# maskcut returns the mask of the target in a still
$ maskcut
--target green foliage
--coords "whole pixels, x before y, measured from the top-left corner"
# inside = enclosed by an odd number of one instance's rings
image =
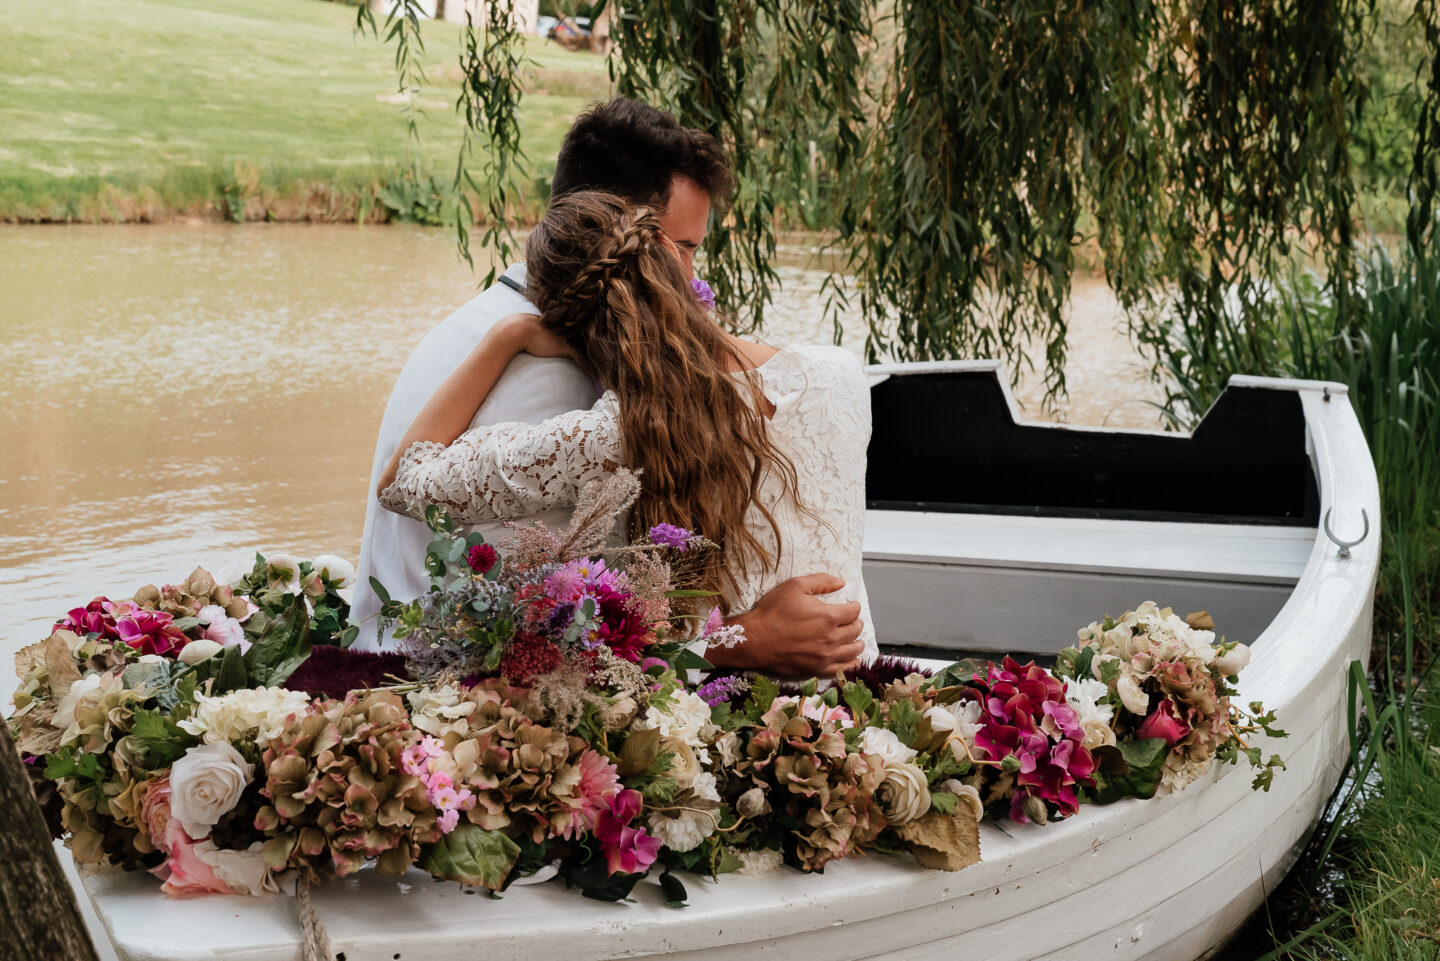
[[[157,711],[138,711],[134,713],[130,735],[149,770],[160,770],[166,768],[180,758],[199,739],[186,732],[171,718]]]
[[[413,223],[425,226],[442,226],[453,222],[455,217],[454,193],[449,186],[437,177],[426,175],[413,168],[399,177],[391,180],[378,191],[376,197],[381,206],[389,212],[391,221]]]
[[[500,832],[483,829],[469,822],[462,822],[455,829],[426,850],[420,864],[432,874],[440,878],[483,887],[492,891],[500,891],[520,856],[521,849],[513,840]]]
[[[249,684],[253,686],[280,686],[308,657],[311,649],[309,616],[303,595],[296,594],[289,606],[280,616],[270,619],[266,628],[254,641],[243,657]]]
[[[712,132],[730,152],[741,184],[733,209],[706,242],[707,277],[740,327],[762,323],[774,284],[775,227],[787,205],[811,228],[828,231],[845,252],[853,289],[832,278],[828,286],[836,322],[855,290],[871,331],[866,347],[871,359],[1001,355],[1018,371],[1041,342],[1049,386],[1063,389],[1065,309],[1079,245],[1092,245],[1141,342],[1159,359],[1169,355],[1173,323],[1188,335],[1198,377],[1224,365],[1213,333],[1235,311],[1249,351],[1263,335],[1252,312],[1285,273],[1299,241],[1326,268],[1322,288],[1348,331],[1356,329],[1354,222],[1357,195],[1352,156],[1396,158],[1395,137],[1377,130],[1352,151],[1352,131],[1367,129],[1370,83],[1383,84],[1397,124],[1418,116],[1423,150],[1440,128],[1430,97],[1417,109],[1396,92],[1408,89],[1373,37],[1377,14],[1366,0],[1246,4],[1215,0],[1137,4],[1057,4],[1050,0],[810,4],[799,0],[642,0],[621,9],[614,25],[616,90],[668,107],[685,123]],[[501,229],[522,158],[510,125],[519,110],[523,59],[517,39],[493,24],[482,48],[467,48],[466,126],[487,148],[479,193],[492,201],[488,220]],[[1419,5],[1427,52],[1440,45],[1432,4]],[[1415,180],[1416,199],[1426,217],[1431,177]],[[504,259],[509,237],[494,233]]]
[[[1166,742],[1158,737],[1144,740],[1124,740],[1115,745],[1097,748],[1092,752],[1097,760],[1096,788],[1084,791],[1086,800],[1098,804],[1109,804],[1126,797],[1149,798],[1154,796],[1159,785],[1164,762],[1169,752]]]
[[[600,901],[615,902],[628,899],[636,884],[646,876],[646,872],[609,874],[605,858],[594,853],[589,859],[577,864],[568,864],[561,868],[567,887],[579,887],[583,896]]]

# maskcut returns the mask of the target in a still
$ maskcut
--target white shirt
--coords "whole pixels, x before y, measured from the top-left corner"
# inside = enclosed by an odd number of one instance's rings
[[[355,650],[380,650],[384,641],[377,629],[380,601],[368,582],[373,575],[395,600],[408,601],[430,589],[424,566],[424,554],[434,536],[422,522],[381,508],[373,492],[390,457],[432,394],[471,352],[494,323],[511,312],[539,312],[518,292],[499,282],[471,300],[435,328],[418,344],[396,381],[379,430],[370,481],[363,538],[352,605],[352,619],[363,622]],[[599,393],[588,377],[571,361],[520,354],[513,359],[471,422],[472,426],[511,422],[537,423],[564,412],[589,409]],[[532,516],[555,529],[569,524],[570,508],[563,505]],[[476,525],[489,542],[503,537],[504,525],[493,523]],[[524,284],[524,264],[515,264],[504,275]]]

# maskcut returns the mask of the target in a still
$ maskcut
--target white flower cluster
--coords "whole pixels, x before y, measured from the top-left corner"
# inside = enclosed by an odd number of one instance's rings
[[[196,693],[195,697],[196,707],[190,718],[179,722],[179,727],[193,735],[200,736],[207,744],[228,743],[234,740],[250,740],[262,748],[283,730],[288,719],[305,713],[312,701],[307,693],[275,687],[237,690],[217,697]]]
[[[682,690],[675,693],[669,706],[664,710],[652,705],[647,711],[639,726],[646,729],[658,728],[663,737],[676,737],[692,747],[703,747],[705,743],[701,736],[701,731],[711,721],[711,709],[709,704],[697,695]]]
[[[469,716],[478,705],[474,700],[463,700],[461,690],[449,685],[436,688],[421,688],[405,696],[411,708],[411,723],[418,729],[438,738],[452,732],[463,735],[469,732]]]

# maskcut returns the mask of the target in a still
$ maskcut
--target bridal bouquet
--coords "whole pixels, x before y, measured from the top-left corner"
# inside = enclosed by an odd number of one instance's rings
[[[691,647],[736,643],[706,594],[687,586],[696,560],[715,546],[688,531],[660,524],[632,543],[611,547],[605,537],[635,492],[634,478],[624,475],[588,492],[566,532],[524,526],[496,546],[458,530],[437,510],[426,516],[436,536],[426,556],[432,590],[410,602],[383,597],[382,616],[404,643],[400,653],[380,655],[345,650],[361,626],[344,626],[349,566],[336,558],[259,558],[250,573],[226,586],[199,569],[180,585],[143,588],[128,600],[98,599],[59,620],[52,635],[16,659],[22,681],[9,724],[56,837],[66,835],[79,862],[152,871],[170,895],[264,892],[352,873],[368,864],[395,874],[419,867],[435,877],[500,891],[527,874],[556,874],[591,898],[621,899],[654,870],[672,903],[687,897],[675,871],[758,873],[786,866],[811,871],[866,850],[907,852],[923,866],[953,871],[979,860],[979,821],[986,816],[1041,824],[1075,814],[1081,804],[1181,789],[1211,762],[1246,756],[1262,768],[1262,788],[1275,768],[1242,740],[1252,728],[1279,736],[1256,704],[1247,723],[1228,701],[1246,651],[1149,604],[1084,630],[1053,671],[1007,658],[997,665],[962,662],[931,675],[890,659],[827,683],[785,687],[763,676],[713,673]]]

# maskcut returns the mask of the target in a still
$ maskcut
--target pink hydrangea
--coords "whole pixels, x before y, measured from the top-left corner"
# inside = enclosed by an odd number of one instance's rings
[[[1063,817],[1078,811],[1077,787],[1094,786],[1095,761],[1083,744],[1084,732],[1075,710],[1065,700],[1063,683],[1033,662],[1023,666],[1008,656],[1001,665],[990,664],[984,677],[976,674],[972,689],[983,707],[974,746],[989,760],[1002,761],[1011,756],[1019,763],[1010,814],[1013,821],[1025,822],[1030,820],[1024,809],[1025,800],[1034,796]]]
[[[143,608],[131,601],[114,602],[102,596],[94,599],[86,607],[72,609],[65,619],[57,622],[56,627],[84,635],[94,634],[105,640],[118,640],[142,653],[174,656],[189,640],[173,622],[173,617],[168,613]]]
[[[418,742],[404,749],[401,759],[402,770],[408,775],[425,778],[429,775],[433,767],[432,761],[442,756],[444,752],[443,744],[437,738],[427,735]]]

